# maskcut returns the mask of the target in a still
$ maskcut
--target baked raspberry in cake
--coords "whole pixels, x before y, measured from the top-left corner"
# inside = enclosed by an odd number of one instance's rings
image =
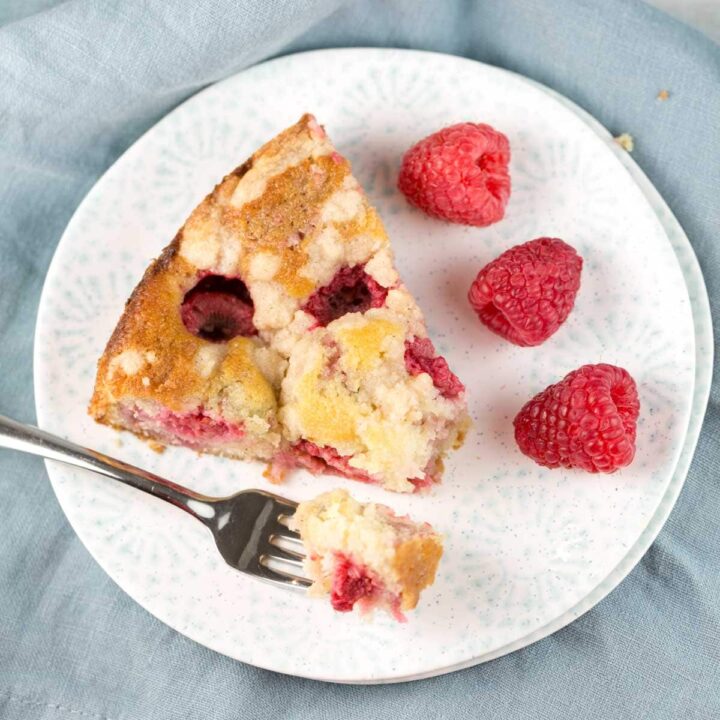
[[[404,621],[403,611],[415,609],[421,591],[434,582],[437,567],[443,551],[441,538],[428,523],[417,523],[406,517],[400,517],[384,505],[359,503],[343,490],[334,490],[299,505],[291,520],[291,527],[299,532],[307,551],[306,570],[313,582],[309,592],[317,597],[329,595],[334,610],[346,612],[356,609],[364,613],[379,609],[387,610],[399,620]]]
[[[435,352],[416,303],[400,281],[383,225],[342,157],[312,115],[305,115],[221,181],[196,209],[136,288],[100,361],[90,412],[98,420],[163,444],[181,444],[199,451],[272,461],[271,477],[279,480],[289,467],[308,467],[316,472],[334,472],[405,492],[439,480],[443,454],[461,440],[467,421],[463,386]]]

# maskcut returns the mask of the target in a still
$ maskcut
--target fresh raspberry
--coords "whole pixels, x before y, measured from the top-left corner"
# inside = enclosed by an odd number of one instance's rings
[[[636,383],[626,370],[609,364],[584,365],[569,374],[561,381],[550,386],[531,400],[523,407],[514,420],[515,437],[520,450],[541,465],[551,468],[562,467],[581,468],[593,473],[600,472],[610,473],[631,463],[635,453],[636,425],[640,407]]]
[[[488,125],[466,122],[445,128],[423,139],[407,151],[403,158],[397,186],[411,203],[430,215],[453,222],[476,226],[487,226],[502,219],[510,193],[511,186],[508,168],[510,149],[507,137]]]
[[[560,239],[543,237],[511,248],[480,270],[469,291],[468,299],[481,321],[493,332],[520,346],[532,346],[541,344],[557,331],[572,310],[579,287],[583,261],[574,249]]]

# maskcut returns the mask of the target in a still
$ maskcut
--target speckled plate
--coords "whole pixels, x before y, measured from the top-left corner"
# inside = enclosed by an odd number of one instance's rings
[[[360,499],[380,501],[430,521],[446,536],[446,551],[437,580],[405,626],[379,615],[371,625],[353,615],[334,614],[327,604],[241,576],[225,566],[205,529],[183,513],[130,489],[84,472],[48,463],[48,472],[64,511],[84,544],[105,570],[136,601],[167,624],[204,645],[248,663],[291,674],[342,682],[388,682],[429,676],[477,663],[526,645],[567,624],[598,601],[628,573],[658,533],[682,486],[707,401],[712,352],[708,303],[698,266],[686,237],[646,178],[594,120],[555,94],[511,73],[460,58],[412,51],[355,49],[314,52],[283,58],[252,68],[193,97],[148,132],[106,173],[80,206],[60,243],[45,284],[36,331],[35,374],[38,421],[42,427],[120,457],[209,494],[226,494],[245,487],[266,487],[261,466],[196,455],[180,448],[157,455],[137,439],[94,424],[85,413],[93,382],[95,364],[132,288],[196,203],[221,176],[304,111],[314,112],[346,156],[386,222],[403,276],[425,311],[431,335],[467,386],[474,426],[463,449],[449,459],[445,482],[428,497],[391,495],[359,483],[298,473],[282,490],[300,500],[340,484]],[[603,361],[625,366],[638,381],[642,407],[634,465],[610,477],[541,469],[518,453],[512,438],[512,418],[525,400],[578,365]],[[394,187],[400,158],[412,142],[445,125],[467,119],[488,122],[505,132],[511,141],[513,190],[505,221],[486,229],[449,226],[409,208]],[[541,235],[561,236],[585,257],[583,283],[575,309],[565,326],[541,348],[522,349],[507,344],[481,327],[466,302],[467,288],[479,268],[506,248]]]

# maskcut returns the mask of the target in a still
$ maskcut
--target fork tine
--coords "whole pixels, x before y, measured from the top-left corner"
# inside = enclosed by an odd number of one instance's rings
[[[293,542],[302,544],[302,540],[300,535],[298,532],[288,529],[284,526],[280,526],[279,531],[276,533],[278,536]]]
[[[288,525],[290,516],[284,514],[280,514],[277,518],[277,524],[279,533],[290,538],[300,540],[300,536],[298,532],[289,528]]]
[[[290,530],[285,526],[279,523],[278,523],[275,531],[273,534],[278,537],[293,543],[294,544],[302,544],[302,540],[300,536],[296,531]]]
[[[291,560],[269,554],[265,554],[259,558],[259,564],[263,569],[264,573],[269,572],[283,577],[290,581],[296,581],[306,588],[313,583],[303,573],[303,568],[302,563],[295,560]],[[279,566],[274,564],[271,567],[270,562],[279,563]],[[283,566],[291,566],[287,568],[283,568]]]
[[[305,577],[299,576],[279,570],[272,571],[281,578],[281,581],[287,584],[305,589],[308,588],[312,585],[312,581]]]
[[[291,538],[275,534],[270,536],[269,543],[275,547],[296,558],[301,560],[306,557],[306,553],[301,542]],[[287,545],[291,545],[291,547],[287,547]]]
[[[271,549],[265,555],[270,560],[281,561],[291,565],[300,569],[304,568],[303,561],[303,556],[298,555],[298,554],[281,547],[273,544]]]
[[[310,586],[313,582],[306,578],[278,570],[272,569],[261,563],[258,567],[258,572],[253,573],[255,577],[285,587],[289,586],[304,589]]]

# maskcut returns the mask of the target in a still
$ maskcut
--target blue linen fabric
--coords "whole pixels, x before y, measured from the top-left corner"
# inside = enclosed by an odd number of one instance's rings
[[[720,75],[720,49],[700,34],[635,0],[522,0],[448,1],[234,0],[65,0],[0,1],[0,182],[0,412],[33,423],[32,346],[35,314],[43,279],[59,237],[78,203],[112,161],[167,111],[200,88],[269,56],[316,47],[358,45],[414,47],[461,54],[515,70],[555,88],[584,107],[613,132],[629,132],[637,139],[634,156],[664,196],[690,237],[707,280],[716,328],[720,327]],[[0,717],[4,719],[312,718],[452,718],[621,719],[720,718],[720,387],[716,371],[708,415],[685,488],[663,532],[635,570],[609,597],[572,625],[533,646],[487,664],[438,678],[392,686],[340,686],[282,676],[238,663],[195,644],[161,624],[121,592],[86,553],[59,509],[40,460],[0,451]],[[659,113],[655,95],[664,87],[672,94]]]

